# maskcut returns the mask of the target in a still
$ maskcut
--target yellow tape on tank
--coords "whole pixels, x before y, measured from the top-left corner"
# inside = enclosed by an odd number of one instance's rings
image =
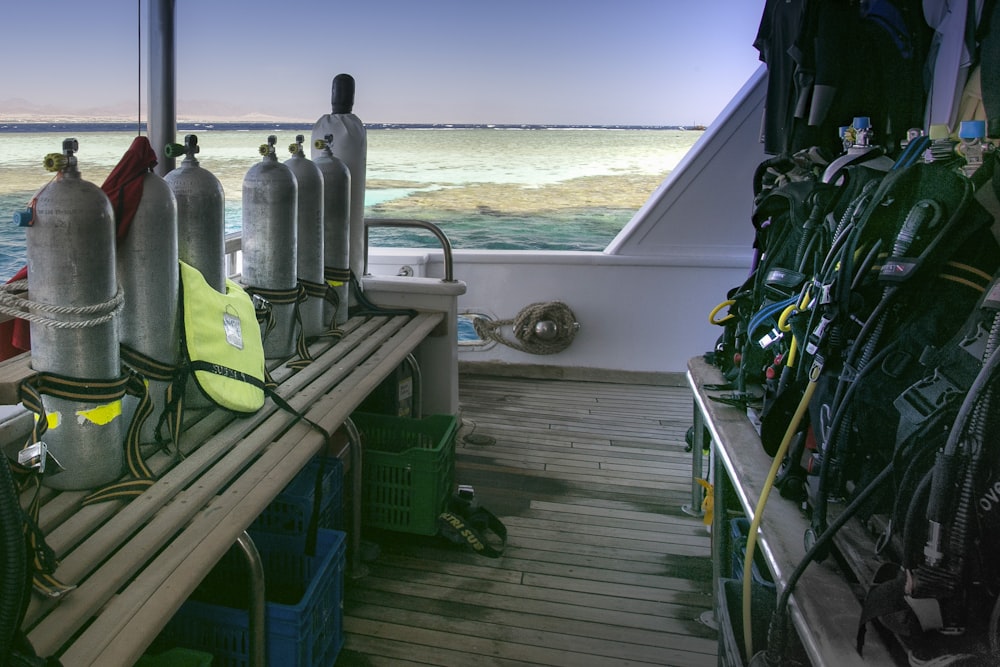
[[[122,403],[119,399],[112,402],[85,410],[76,411],[77,420],[80,425],[89,422],[99,426],[105,425],[111,422],[122,414]]]

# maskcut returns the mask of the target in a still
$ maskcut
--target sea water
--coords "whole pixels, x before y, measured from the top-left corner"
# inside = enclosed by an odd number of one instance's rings
[[[389,126],[368,128],[366,217],[414,218],[438,223],[456,249],[602,250],[626,224],[703,132],[676,128],[622,128]],[[45,154],[60,152],[63,139],[71,137],[79,140],[78,163],[82,178],[100,185],[128,149],[138,130],[134,126],[101,124],[48,126],[0,123],[0,216],[10,222],[14,212],[27,206],[36,192],[54,177],[41,167]],[[199,162],[219,178],[225,191],[227,231],[238,231],[241,225],[242,178],[261,157],[257,149],[271,133],[278,136],[279,159],[287,159],[286,148],[300,134],[310,137],[310,125],[182,125],[178,130],[178,141],[186,134],[197,134],[200,147]],[[0,280],[13,274],[24,263],[24,228],[0,224]],[[438,241],[421,230],[382,228],[371,230],[371,245],[398,247],[435,247]]]

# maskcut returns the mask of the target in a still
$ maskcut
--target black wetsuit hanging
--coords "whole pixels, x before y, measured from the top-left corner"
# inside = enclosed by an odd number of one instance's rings
[[[768,154],[791,153],[817,145],[837,154],[842,150],[837,128],[849,124],[856,115],[868,116],[881,144],[895,146],[908,128],[922,125],[924,95],[919,77],[930,32],[920,13],[919,0],[874,0],[860,4],[819,0],[768,0],[754,45],[768,68],[768,90],[764,124],[764,148]]]
[[[760,60],[767,65],[768,81],[763,133],[765,153],[774,155],[791,152],[795,104],[798,96],[795,79],[798,63],[792,52],[792,48],[799,36],[806,4],[805,0],[767,0],[756,38],[753,45],[758,51]]]

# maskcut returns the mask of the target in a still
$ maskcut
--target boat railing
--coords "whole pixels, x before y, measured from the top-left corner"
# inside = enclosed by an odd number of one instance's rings
[[[369,238],[369,230],[374,227],[395,227],[400,228],[423,229],[431,232],[438,240],[443,251],[444,273],[443,282],[451,283],[455,282],[453,253],[451,243],[447,236],[439,226],[431,222],[417,219],[387,218],[365,218],[365,251],[364,274],[368,276]],[[225,239],[225,267],[227,276],[232,277],[241,274],[241,232],[230,232]]]
[[[413,219],[389,218],[365,218],[365,258],[364,273],[368,275],[369,235],[369,230],[374,227],[388,227],[424,229],[433,233],[440,243],[442,248],[444,261],[444,274],[443,282],[455,282],[454,275],[452,246],[450,241],[443,231],[435,224],[428,221]]]

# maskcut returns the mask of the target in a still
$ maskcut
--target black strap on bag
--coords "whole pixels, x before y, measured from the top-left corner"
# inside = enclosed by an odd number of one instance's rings
[[[503,523],[490,511],[478,505],[472,487],[460,486],[458,492],[449,501],[446,509],[438,517],[439,533],[455,544],[466,545],[476,553],[492,558],[501,557],[507,541],[507,530]]]

